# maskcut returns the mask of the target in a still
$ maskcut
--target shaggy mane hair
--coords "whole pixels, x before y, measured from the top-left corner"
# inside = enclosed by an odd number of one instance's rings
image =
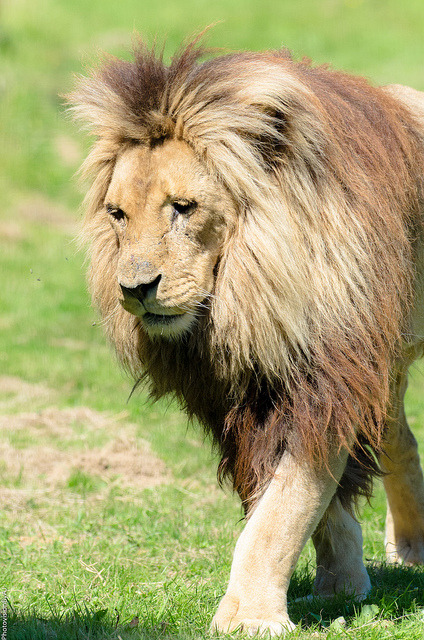
[[[423,143],[412,114],[386,91],[370,86],[366,80],[292,59],[287,51],[230,54],[201,61],[206,53],[195,40],[165,65],[160,55],[138,43],[131,62],[110,58],[88,78],[80,78],[75,93],[70,96],[76,116],[89,123],[97,138],[83,168],[93,182],[86,200],[85,234],[91,245],[90,289],[120,358],[138,380],[145,371],[155,398],[170,392],[211,431],[223,454],[219,473],[232,475],[234,486],[246,503],[267,480],[285,447],[295,455],[325,463],[330,446],[348,447],[352,455],[339,492],[347,498],[367,488],[365,473],[377,470],[368,449],[380,449],[390,394],[391,374],[403,336],[407,332],[414,272],[413,253],[423,189],[418,169],[423,166]],[[103,214],[104,200],[117,157],[132,144],[153,146],[169,138],[184,140],[230,193],[238,212],[238,224],[232,229],[216,270],[215,288],[208,308],[192,332],[179,342],[150,340],[136,319],[117,305],[116,286],[117,249],[114,235]]]

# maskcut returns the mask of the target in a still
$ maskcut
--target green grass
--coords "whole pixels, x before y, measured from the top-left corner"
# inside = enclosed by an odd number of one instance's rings
[[[7,0],[0,5],[0,181],[2,206],[0,212],[0,378],[12,386],[0,390],[0,451],[5,457],[0,469],[1,494],[0,529],[0,593],[6,590],[8,602],[8,638],[37,640],[43,638],[178,639],[205,638],[215,607],[226,587],[235,540],[243,527],[238,500],[216,487],[216,458],[196,426],[190,428],[174,404],[148,404],[141,393],[127,401],[132,383],[118,369],[85,291],[83,257],[73,240],[83,193],[73,176],[88,147],[88,140],[70,124],[60,96],[71,89],[73,77],[97,59],[100,49],[126,56],[135,30],[166,43],[167,57],[187,35],[217,22],[207,38],[213,47],[265,49],[288,45],[295,53],[370,76],[375,82],[403,82],[424,90],[424,6],[420,0],[362,0],[284,1],[207,0],[122,0],[118,3],[111,0]],[[380,486],[371,506],[363,506],[364,545],[374,588],[361,607],[341,598],[331,602],[293,603],[295,598],[310,594],[314,571],[312,546],[307,546],[292,581],[289,594],[291,619],[301,624],[294,638],[417,639],[424,636],[424,575],[421,569],[389,568],[383,562],[384,495]],[[424,370],[417,365],[408,395],[408,414],[419,438],[424,439]],[[141,481],[134,470],[119,466],[119,442],[131,453],[137,445],[148,457],[159,482]],[[87,406],[94,412],[92,420],[66,418],[65,412]],[[46,408],[57,413],[57,422],[47,420]],[[109,456],[117,467],[96,464]]]

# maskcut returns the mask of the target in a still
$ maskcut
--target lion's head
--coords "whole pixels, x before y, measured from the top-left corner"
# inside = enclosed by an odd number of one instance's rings
[[[176,338],[190,329],[212,294],[215,279],[214,270],[222,253],[227,228],[234,226],[235,212],[225,188],[206,170],[187,143],[181,140],[167,140],[152,146],[132,145],[123,151],[117,159],[105,198],[104,213],[113,229],[118,247],[116,278],[120,288],[119,299],[124,309],[139,318],[144,329],[151,337]]]

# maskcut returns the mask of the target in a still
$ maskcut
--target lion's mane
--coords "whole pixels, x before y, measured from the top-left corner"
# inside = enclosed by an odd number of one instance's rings
[[[169,66],[141,43],[136,47],[132,63],[109,58],[88,78],[81,78],[71,99],[77,116],[90,123],[97,139],[83,167],[93,181],[86,202],[85,234],[91,245],[90,287],[120,359],[137,379],[146,374],[154,396],[172,393],[211,431],[222,452],[221,473],[229,473],[244,501],[266,480],[279,455],[288,446],[294,454],[324,462],[330,445],[349,446],[351,471],[366,447],[380,448],[390,394],[390,377],[402,336],[407,332],[413,281],[414,246],[422,188],[418,167],[423,165],[422,141],[411,113],[384,90],[372,87],[364,79],[294,60],[287,51],[230,54],[200,62],[204,52],[195,40],[175,56]],[[216,270],[216,284],[210,307],[189,336],[179,342],[150,340],[136,319],[118,305],[115,292],[117,248],[113,231],[100,215],[117,156],[130,144],[152,145],[172,136],[186,141],[209,169],[229,190],[238,212],[238,225],[232,229]],[[362,489],[359,477],[353,480],[353,491]],[[341,486],[350,494],[345,476]]]

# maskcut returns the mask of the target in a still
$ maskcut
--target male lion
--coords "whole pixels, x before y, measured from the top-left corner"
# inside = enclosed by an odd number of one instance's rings
[[[195,41],[175,56],[169,66],[140,43],[132,63],[111,58],[89,78],[82,78],[72,98],[77,116],[90,123],[97,138],[84,166],[93,181],[86,202],[85,234],[91,244],[90,288],[120,358],[137,379],[147,377],[154,397],[170,393],[211,432],[222,453],[219,475],[229,475],[244,504],[248,522],[236,546],[228,589],[213,620],[213,627],[223,632],[241,628],[278,635],[294,627],[287,614],[287,586],[306,539],[312,536],[317,556],[316,592],[327,596],[343,590],[362,598],[371,587],[363,562],[361,529],[351,512],[356,496],[369,493],[372,475],[383,472],[388,501],[386,549],[389,561],[424,562],[424,487],[416,442],[407,425],[403,405],[408,366],[424,352],[424,94],[404,87],[373,88],[363,79],[291,59],[287,50],[226,55],[199,62],[204,52]]]

